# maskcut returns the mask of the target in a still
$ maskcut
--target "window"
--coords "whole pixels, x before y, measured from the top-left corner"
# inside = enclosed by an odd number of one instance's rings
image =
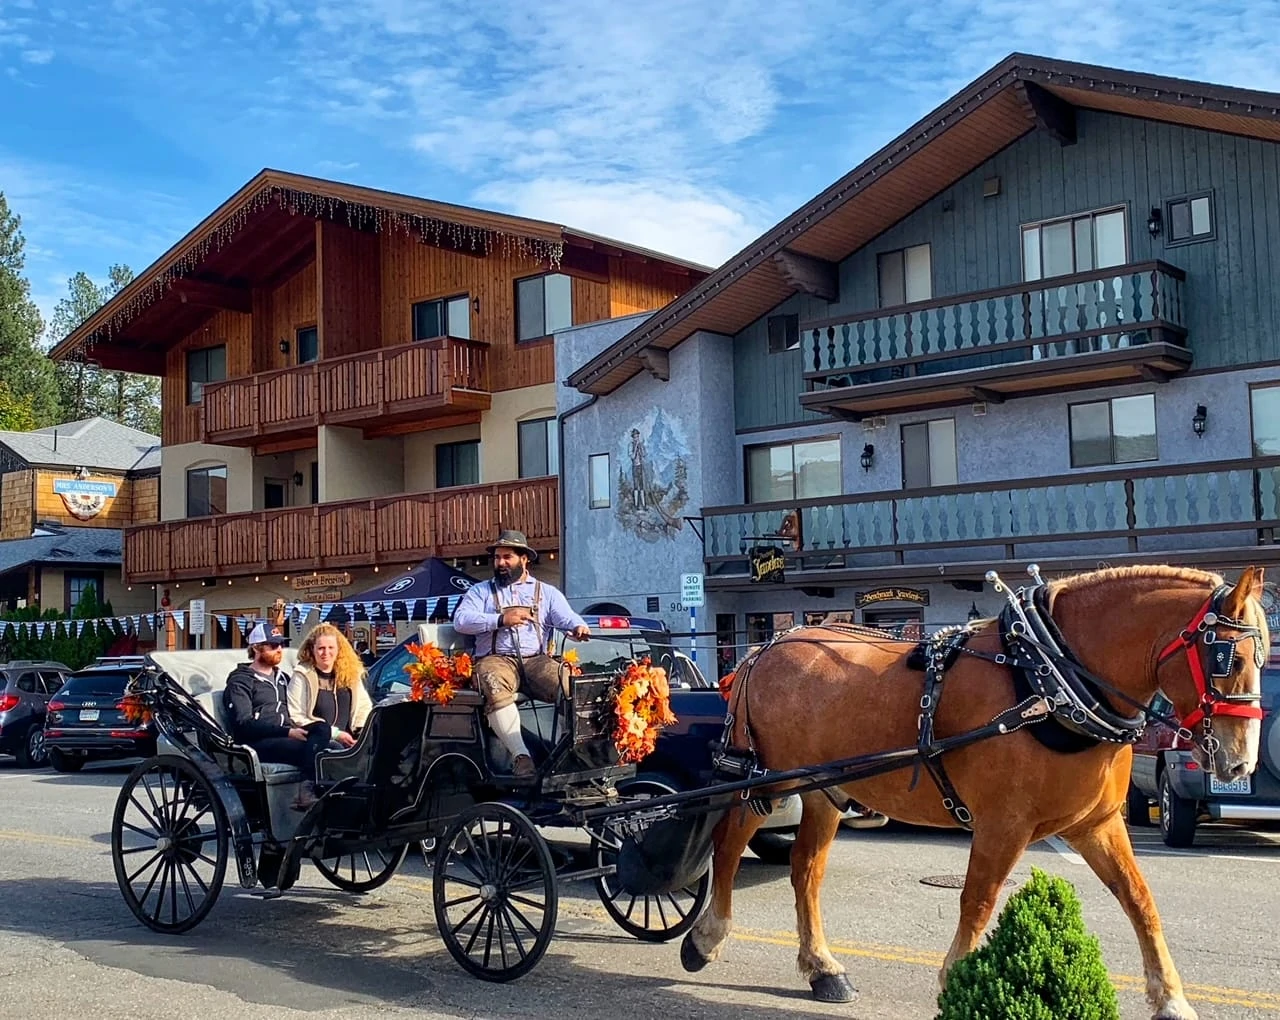
[[[749,613],[745,615],[746,627],[746,639],[749,648],[768,641],[777,633],[791,629],[794,625],[794,614],[790,612],[780,612],[776,613]]]
[[[18,690],[28,693],[36,693],[37,688],[38,674],[34,672],[22,673],[18,678],[17,683]]]
[[[1280,456],[1280,385],[1253,387],[1250,392],[1253,456],[1258,457]]]
[[[187,517],[198,517],[226,513],[227,470],[225,465],[187,470]]]
[[[104,604],[104,574],[100,572],[73,573],[69,572],[64,574],[65,594],[65,602],[64,611],[68,614],[72,613],[86,595],[91,591],[98,606]]]
[[[288,496],[291,483],[289,479],[275,478],[264,478],[263,509],[274,509],[288,506]]]
[[[955,419],[948,418],[901,426],[901,435],[903,458],[903,482],[906,489],[926,488],[958,484],[958,470],[955,440]]]
[[[1156,460],[1158,456],[1157,447],[1154,395],[1147,394],[1071,405],[1069,411],[1071,467],[1085,467]]]
[[[538,477],[558,474],[558,450],[556,422],[553,417],[518,422],[519,477]]]
[[[470,339],[470,300],[467,294],[454,297],[417,302],[412,307],[413,340],[417,341],[446,336]]]
[[[1176,244],[1211,239],[1214,235],[1211,196],[1209,192],[1180,198],[1169,201],[1166,208],[1167,234],[1167,244]]]
[[[928,300],[932,297],[931,274],[931,253],[929,243],[879,254],[877,258],[879,285],[879,307],[890,307],[918,301]]]
[[[839,438],[828,438],[746,448],[746,487],[748,503],[768,502],[836,496],[842,492],[841,450]]]
[[[319,484],[318,461],[310,461],[310,500],[311,504],[319,504]]]
[[[317,361],[319,356],[318,345],[318,328],[314,326],[306,326],[296,330],[295,346],[297,354],[297,363],[302,364]]]
[[[610,506],[610,459],[608,453],[589,456],[589,505],[590,509],[606,508]]]
[[[516,280],[517,341],[533,340],[548,336],[573,324],[571,278],[563,274],[550,274],[541,276]]]
[[[768,342],[768,353],[773,354],[798,349],[800,345],[798,325],[799,319],[798,314],[784,314],[767,317]]]
[[[55,695],[61,688],[64,682],[63,674],[53,671],[41,671],[40,675],[43,685],[45,693],[49,696]]]
[[[1022,228],[1024,280],[1031,281],[1122,265],[1127,262],[1126,209],[1112,209],[1026,226]]]
[[[224,380],[226,376],[226,345],[220,345],[189,351],[187,355],[188,404],[201,403],[203,384]]]
[[[435,451],[436,488],[479,484],[479,440],[437,444]]]

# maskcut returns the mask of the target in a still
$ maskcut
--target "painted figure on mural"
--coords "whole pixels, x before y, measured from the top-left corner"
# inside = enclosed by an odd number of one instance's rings
[[[648,542],[673,537],[683,528],[682,512],[689,502],[688,481],[690,451],[681,423],[656,407],[625,434],[619,453],[617,517],[622,526]]]

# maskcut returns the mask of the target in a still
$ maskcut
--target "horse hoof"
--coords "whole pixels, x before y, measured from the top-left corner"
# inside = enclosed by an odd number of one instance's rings
[[[692,933],[688,933],[682,941],[680,951],[680,959],[683,969],[688,972],[697,972],[704,968],[710,961],[698,949],[693,941]]]
[[[812,994],[816,1000],[829,1003],[843,1003],[853,1001],[858,997],[858,993],[844,973],[840,974],[820,975],[811,980]]]
[[[1198,1014],[1182,996],[1168,1000],[1153,1016],[1153,1020],[1198,1020]]]

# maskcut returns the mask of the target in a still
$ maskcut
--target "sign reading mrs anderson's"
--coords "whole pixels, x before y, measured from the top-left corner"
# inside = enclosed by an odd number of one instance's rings
[[[917,589],[898,587],[885,587],[872,590],[855,592],[855,605],[857,609],[887,601],[903,601],[926,607],[930,604],[930,592],[926,589]]]

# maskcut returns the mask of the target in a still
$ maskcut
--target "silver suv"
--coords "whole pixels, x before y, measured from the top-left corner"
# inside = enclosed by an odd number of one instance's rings
[[[61,687],[72,670],[63,663],[51,661],[14,660],[0,665],[0,755],[15,755],[19,766],[24,768],[43,767],[47,761],[43,726],[48,702]]]

